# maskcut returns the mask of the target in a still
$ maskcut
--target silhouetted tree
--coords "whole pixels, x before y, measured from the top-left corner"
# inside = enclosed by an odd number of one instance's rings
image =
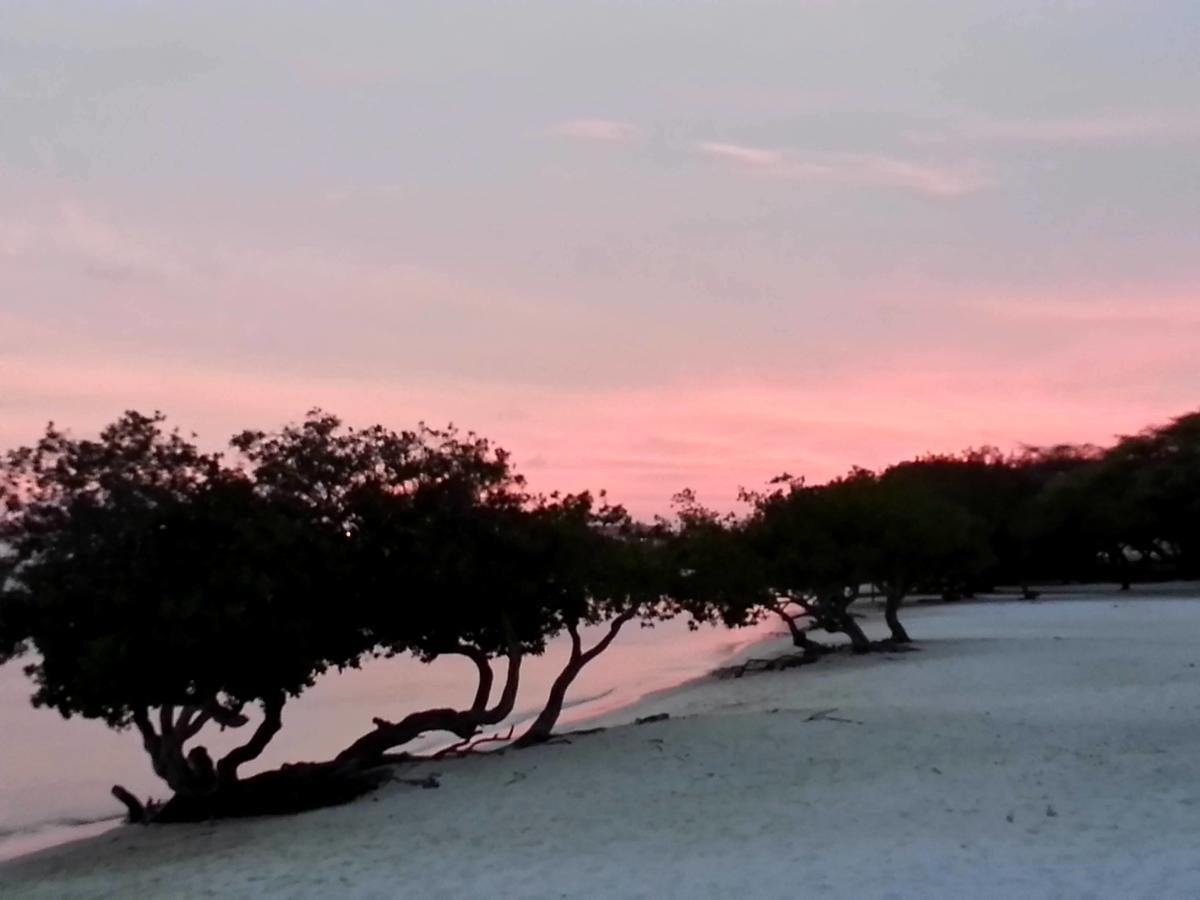
[[[721,515],[701,505],[691,490],[683,490],[674,497],[675,519],[660,524],[668,536],[666,548],[670,579],[669,591],[676,604],[691,616],[692,623],[705,622],[737,628],[755,624],[767,616],[780,619],[786,626],[795,646],[814,652],[824,649],[810,639],[802,621],[810,616],[809,607],[783,592],[773,583],[764,548],[751,527],[751,520],[729,514]],[[743,492],[742,499],[757,502],[758,496]]]
[[[849,609],[866,581],[870,547],[863,524],[869,508],[869,491],[874,482],[873,473],[857,468],[847,475],[819,486],[782,476],[770,492],[751,496],[755,507],[746,525],[746,534],[763,562],[774,595],[797,605],[825,631],[845,633],[856,653],[869,652],[872,645]]]
[[[568,690],[585,667],[606,650],[629,623],[637,619],[645,626],[672,616],[676,608],[665,600],[664,538],[660,528],[637,525],[623,508],[602,503],[597,507],[589,494],[578,494],[543,503],[534,511],[553,536],[554,555],[548,562],[551,582],[558,588],[549,611],[549,632],[566,632],[570,640],[568,659],[553,682],[540,712],[516,743],[522,747],[548,740],[562,712]],[[603,634],[589,647],[584,647],[581,629],[586,626],[604,626]]]
[[[353,624],[365,654],[389,656],[409,653],[426,662],[448,655],[465,656],[475,664],[479,680],[469,707],[417,710],[396,721],[376,717],[373,728],[338,754],[340,762],[368,765],[423,734],[442,731],[464,739],[510,715],[516,700],[522,656],[543,649],[549,619],[537,589],[545,583],[538,536],[532,526],[523,479],[512,471],[507,453],[475,435],[425,427],[397,433],[379,426],[363,429],[346,428],[336,417],[316,412],[303,422],[274,432],[245,432],[234,439],[262,491],[295,505],[314,525],[333,524],[343,535],[348,570],[339,593],[340,614]],[[505,683],[494,704],[495,660],[507,659]]]
[[[0,525],[0,541],[8,547],[7,574],[0,595],[0,626],[5,659],[36,653],[25,669],[35,683],[34,704],[103,721],[115,728],[136,726],[156,772],[178,796],[204,795],[237,783],[240,766],[258,757],[279,729],[286,696],[300,694],[326,666],[346,664],[357,655],[356,642],[329,613],[328,599],[336,580],[336,532],[299,527],[288,509],[257,494],[251,480],[163,426],[163,419],[130,412],[102,432],[98,440],[77,440],[51,426],[38,444],[8,453],[0,467],[4,504]],[[225,727],[246,726],[245,706],[259,704],[263,715],[249,739],[212,765],[204,749],[186,747],[209,721]]]
[[[906,643],[911,639],[899,619],[899,610],[904,598],[919,587],[955,594],[992,561],[985,525],[960,505],[943,494],[939,487],[938,470],[926,464],[901,464],[890,468],[877,478],[862,483],[865,507],[860,525],[865,534],[866,554],[865,575],[885,596],[885,619],[895,642]]]

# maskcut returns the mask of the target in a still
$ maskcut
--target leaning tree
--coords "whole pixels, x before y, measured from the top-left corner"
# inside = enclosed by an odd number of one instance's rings
[[[747,495],[755,506],[746,524],[746,533],[762,560],[775,595],[785,598],[826,632],[846,634],[855,653],[869,653],[872,644],[849,609],[866,581],[871,541],[862,525],[869,512],[869,496],[876,476],[864,469],[854,469],[847,475],[820,485],[809,485],[800,480],[781,475],[769,492]]]
[[[667,535],[668,592],[675,604],[691,616],[693,622],[706,622],[736,629],[752,625],[769,615],[785,622],[795,646],[816,652],[823,648],[810,640],[801,622],[808,614],[808,609],[777,588],[770,576],[770,568],[753,528],[753,519],[748,520],[731,513],[720,514],[699,503],[693,491],[685,489],[674,496],[675,516],[659,523]],[[743,492],[743,499],[756,500],[757,496]]]
[[[297,509],[302,517],[318,525],[331,524],[342,536],[347,567],[338,591],[339,611],[353,625],[367,656],[412,655],[425,662],[452,655],[468,657],[477,668],[477,685],[469,705],[416,710],[395,721],[377,716],[373,729],[349,744],[337,757],[339,764],[361,768],[378,762],[390,751],[430,732],[444,732],[464,739],[510,715],[515,702],[523,656],[544,646],[545,617],[530,587],[538,571],[530,556],[524,482],[512,469],[507,453],[474,434],[422,426],[398,433],[379,426],[356,430],[318,409],[301,422],[273,432],[247,431],[233,439],[260,491]],[[507,660],[504,685],[495,699],[495,664]]]
[[[327,666],[351,664],[359,655],[358,639],[328,600],[339,578],[339,536],[334,529],[313,530],[289,508],[258,493],[251,479],[164,425],[163,417],[129,413],[102,431],[97,440],[79,440],[51,426],[37,444],[7,453],[0,465],[0,539],[6,554],[0,597],[0,660],[29,656],[25,670],[34,682],[33,704],[101,721],[115,728],[136,727],[156,773],[168,784],[181,806],[203,797],[191,810],[239,806],[240,768],[258,757],[280,729],[286,698],[300,694]],[[196,740],[208,724],[233,729],[249,725],[248,706],[262,709],[249,737],[214,762]]]
[[[985,524],[939,489],[938,468],[919,462],[897,464],[863,485],[865,502],[861,521],[865,550],[864,574],[869,582],[881,590],[885,599],[885,619],[894,642],[907,643],[911,640],[898,615],[903,600],[918,588],[953,595],[989,565],[992,559]]]
[[[531,513],[544,535],[543,571],[548,577],[547,634],[567,634],[570,642],[567,660],[553,682],[539,713],[517,741],[519,747],[545,742],[551,735],[564,707],[567,693],[586,666],[606,651],[630,622],[637,621],[647,627],[674,615],[678,607],[666,599],[669,582],[664,532],[661,527],[636,523],[623,507],[610,505],[602,499],[598,505],[588,492],[540,500]],[[600,629],[600,636],[585,648],[583,629],[588,626]]]

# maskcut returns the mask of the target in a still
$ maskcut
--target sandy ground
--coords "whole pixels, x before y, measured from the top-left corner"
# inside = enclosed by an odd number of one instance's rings
[[[1200,596],[1151,597],[1110,594],[1033,603],[991,602],[913,609],[907,620],[922,649],[920,653],[829,658],[814,666],[734,680],[703,679],[613,715],[614,722],[666,711],[671,720],[572,738],[571,743],[419,766],[404,776],[438,772],[442,788],[428,791],[396,783],[353,805],[290,818],[146,829],[130,827],[0,866],[0,896],[553,897],[1197,897],[1200,886]]]

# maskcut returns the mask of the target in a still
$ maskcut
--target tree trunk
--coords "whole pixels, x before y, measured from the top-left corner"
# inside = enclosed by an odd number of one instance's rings
[[[121,802],[128,809],[127,821],[132,824],[143,823],[147,818],[147,812],[145,806],[128,790],[120,785],[114,785],[111,790],[112,795]]]
[[[577,657],[573,654],[571,659],[553,682],[545,705],[532,724],[516,742],[516,746],[525,746],[543,742],[549,738],[560,715],[564,704],[567,691],[584,666],[581,657]]]
[[[816,650],[821,646],[809,639],[805,630],[799,627],[794,616],[790,615],[785,609],[773,606],[773,611],[786,623],[795,647],[807,650]]]
[[[837,627],[849,638],[853,652],[858,654],[869,653],[871,649],[870,641],[849,611],[849,607],[856,598],[856,594],[848,597],[840,594],[831,601]]]
[[[174,719],[174,709],[170,706],[164,706],[159,711],[159,725],[162,733],[156,732],[150,720],[149,711],[144,707],[133,710],[133,720],[143,739],[143,745],[150,757],[154,772],[163,779],[174,793],[188,795],[195,791],[191,770],[184,755],[184,743],[189,735],[186,729],[178,729]]]
[[[847,611],[843,610],[840,616],[842,630],[849,638],[854,653],[863,654],[871,652],[871,643],[852,615]]]
[[[473,736],[477,731],[474,719],[469,713],[449,708],[441,708],[412,713],[397,723],[375,718],[375,730],[359,738],[335,757],[336,762],[370,763],[391,749],[409,742],[426,733],[437,732],[447,732],[464,740]]]
[[[911,639],[899,620],[898,613],[904,594],[897,592],[888,592],[885,602],[885,620],[891,632],[892,640],[897,643],[910,643]]]
[[[583,668],[605,650],[610,645],[624,625],[636,615],[636,608],[630,608],[613,620],[607,633],[588,651],[583,652],[577,622],[569,622],[567,627],[572,643],[569,660],[553,683],[544,707],[526,732],[515,742],[516,746],[522,747],[544,742],[550,737],[562,711],[568,689]]]
[[[263,700],[264,716],[249,741],[226,754],[216,765],[216,775],[220,785],[224,786],[237,781],[237,771],[240,766],[257,758],[282,727],[281,715],[285,700],[284,694],[280,693]]]
[[[1109,560],[1117,575],[1121,591],[1129,591],[1131,588],[1131,572],[1132,566],[1122,547],[1119,546],[1107,553]]]
[[[505,685],[500,698],[495,706],[489,709],[485,708],[477,715],[477,726],[494,725],[501,722],[511,714],[515,706],[518,692],[523,654],[514,637],[510,639]]]
[[[849,612],[849,607],[857,598],[857,594],[847,597],[841,590],[822,601],[820,612],[821,626],[827,631],[844,633],[849,639],[854,653],[867,653],[871,651],[871,643],[855,619]]]
[[[379,718],[374,719],[375,729],[359,738],[335,757],[335,762],[351,762],[359,766],[372,764],[393,748],[410,742],[425,733],[446,731],[464,741],[475,735],[482,726],[498,724],[513,713],[518,691],[523,653],[514,633],[505,626],[509,634],[508,667],[504,689],[496,705],[487,709],[492,682],[492,670],[484,655],[473,648],[454,650],[475,660],[480,672],[480,684],[471,708],[467,711],[444,708],[415,712],[396,723]],[[486,665],[480,665],[481,656]]]
[[[487,655],[476,648],[463,648],[458,651],[472,660],[476,665],[478,672],[478,682],[476,695],[471,708],[473,712],[481,714],[485,711],[492,691],[494,680],[494,673]]]

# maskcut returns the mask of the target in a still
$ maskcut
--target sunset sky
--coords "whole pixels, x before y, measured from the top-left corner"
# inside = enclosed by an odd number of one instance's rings
[[[1200,406],[1200,4],[1193,0],[694,0],[324,3],[5,2],[0,13],[0,448],[33,440],[48,418],[86,434],[127,408],[159,408],[214,447],[236,428],[276,426],[319,404],[357,424],[455,421],[507,445],[536,488],[604,488],[642,514],[665,510],[671,493],[688,485],[718,507],[782,470],[816,479],[920,452],[987,443],[1098,441]]]

